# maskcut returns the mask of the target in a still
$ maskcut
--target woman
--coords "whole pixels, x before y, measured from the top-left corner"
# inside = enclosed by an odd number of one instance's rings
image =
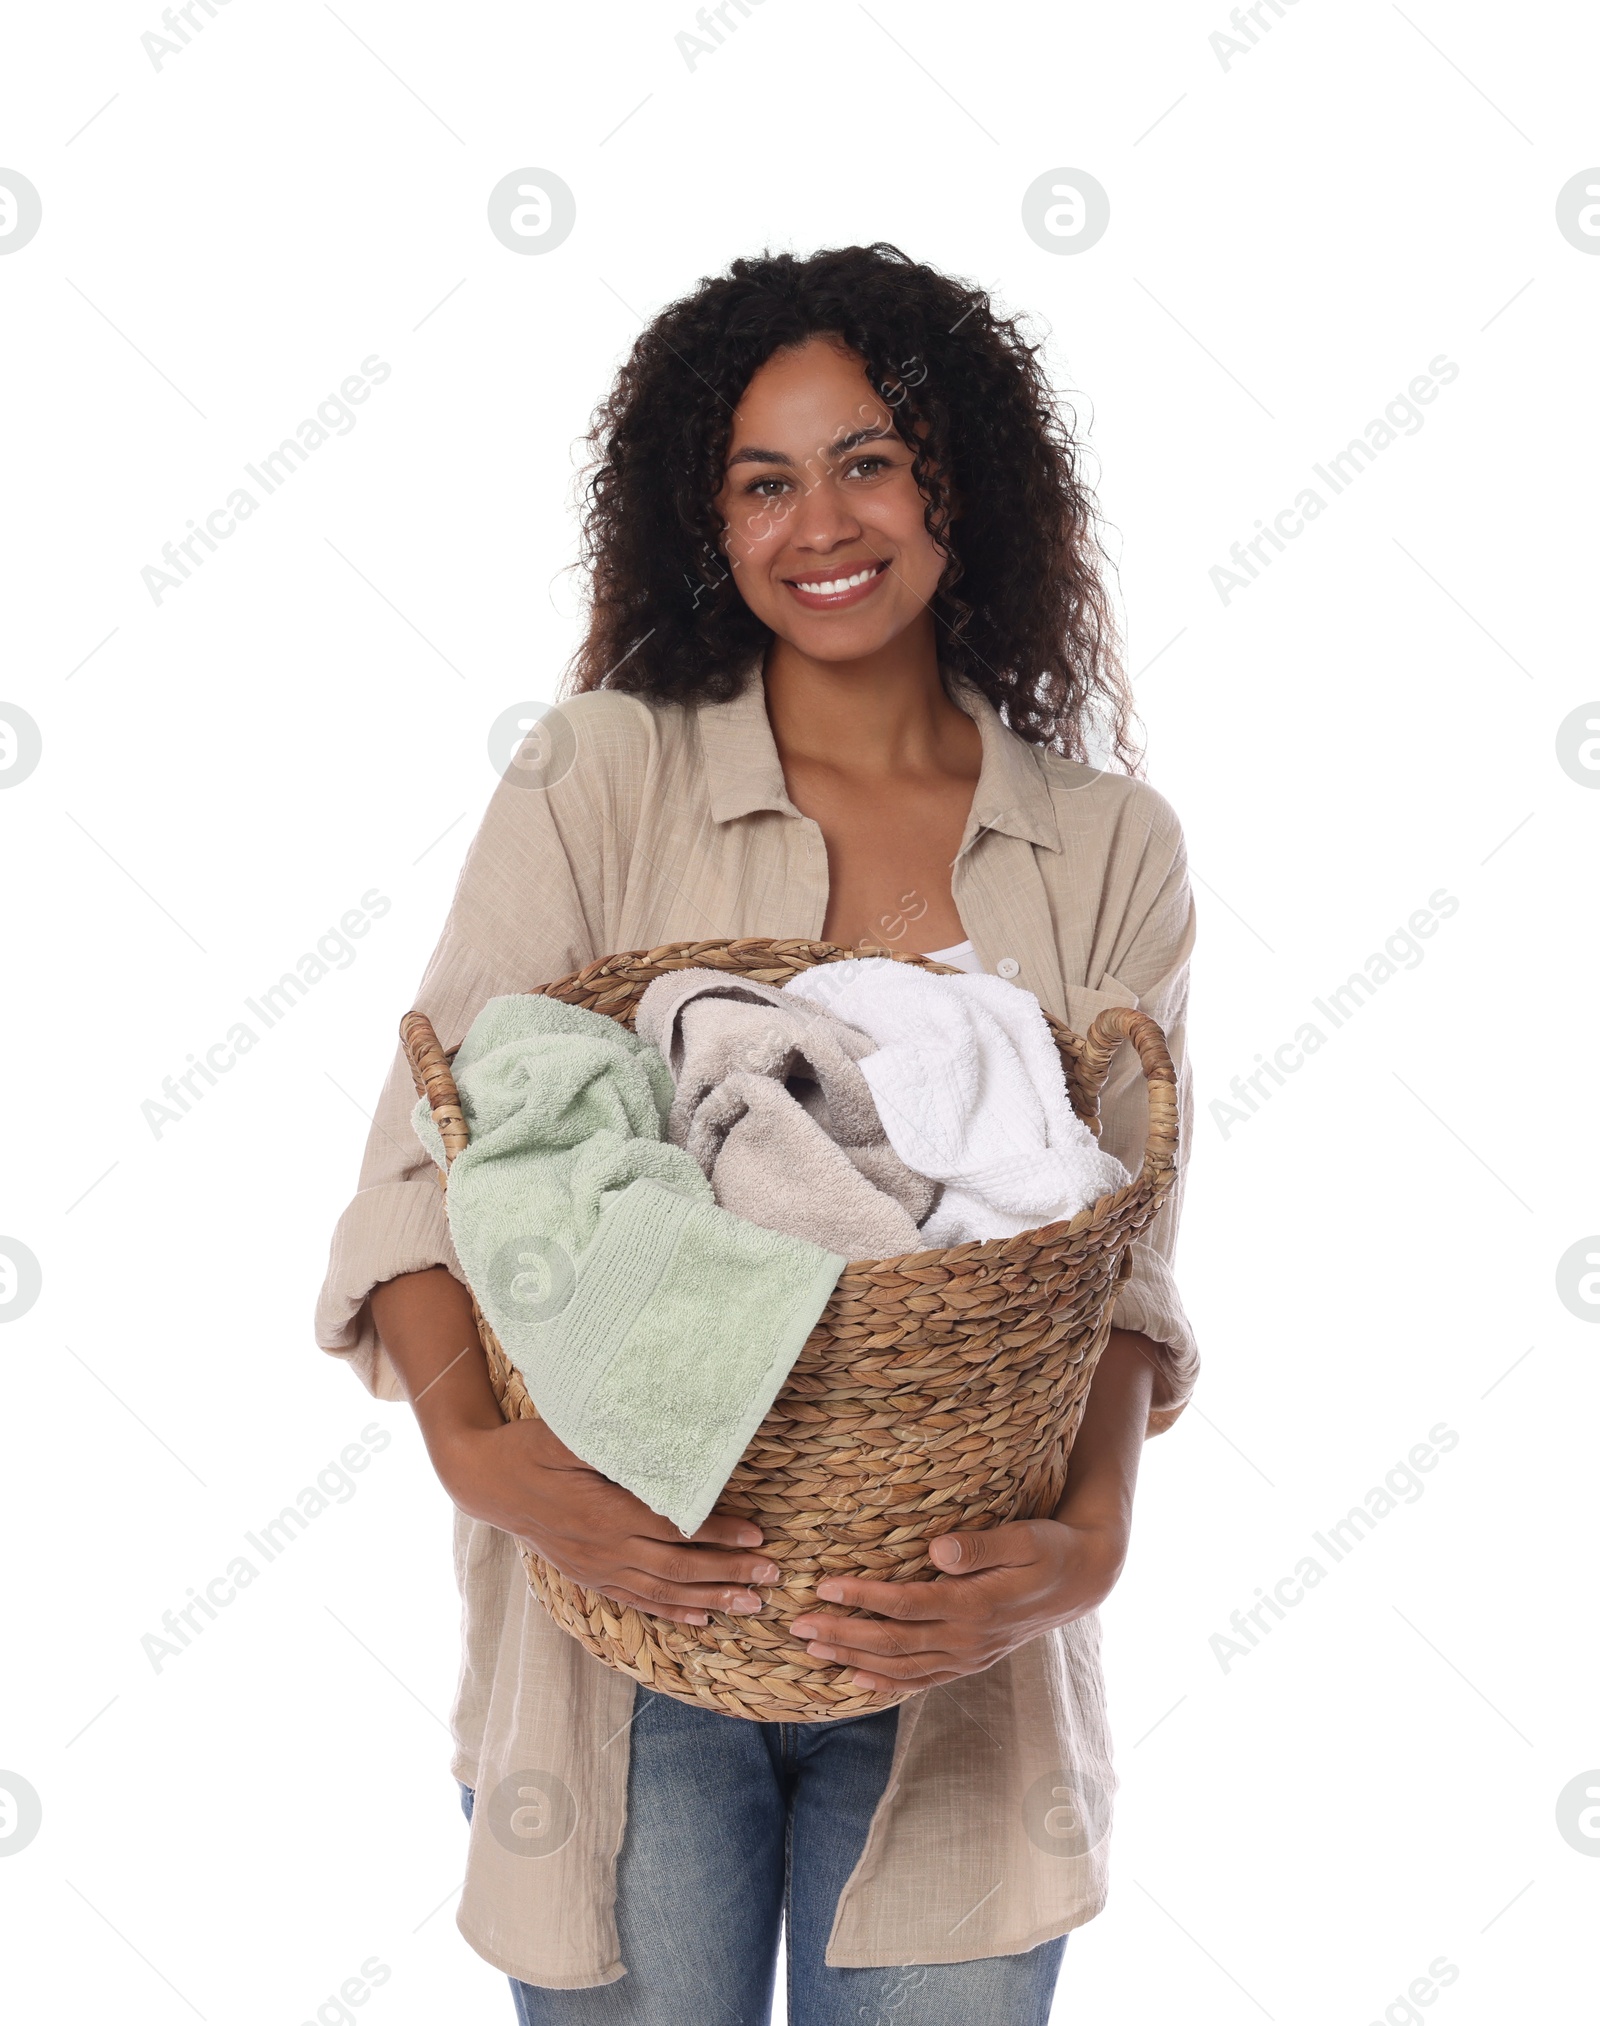
[[[769,934],[928,954],[1014,979],[1080,1033],[1105,1005],[1140,1005],[1162,1025],[1181,1077],[1192,914],[1179,829],[1167,804],[1136,779],[1092,501],[1032,346],[978,293],[882,245],[743,261],[666,310],[642,333],[598,417],[584,519],[592,614],[569,700],[541,722],[492,799],[416,1002],[452,1048],[487,998],[554,979],[607,952],[680,940]],[[897,1708],[834,1724],[760,1725],[681,1705],[597,1664],[549,1620],[524,1579],[517,1540],[617,1602],[696,1625],[712,1610],[755,1612],[776,1573],[752,1524],[713,1518],[692,1539],[584,1465],[538,1422],[501,1422],[443,1217],[435,1171],[410,1132],[411,1079],[397,1057],[333,1252],[318,1333],[382,1397],[410,1398],[436,1471],[455,1503],[466,1653],[453,1724],[470,1850],[458,1923],[476,1950],[509,1973],[522,2020],[696,2026],[767,2019],[780,1924],[786,1921],[792,2026],[888,2018],[937,2026],[1046,2020],[1066,1934],[1103,1904],[1111,1785],[1094,1613],[1123,1566],[1141,1441],[1175,1419],[1194,1381],[1195,1349],[1169,1270],[1179,1191],[1134,1254],[1055,1516],[934,1542],[940,1576],[921,1585],[826,1581],[797,1634],[870,1687],[919,1690]],[[1103,1096],[1105,1143],[1136,1170],[1146,1125],[1142,1077],[1123,1048]],[[1087,763],[1096,721],[1124,772]]]

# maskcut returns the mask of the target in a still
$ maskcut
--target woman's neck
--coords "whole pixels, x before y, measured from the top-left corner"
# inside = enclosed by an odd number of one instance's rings
[[[926,625],[909,628],[874,654],[857,661],[827,663],[807,656],[779,637],[772,640],[764,668],[767,713],[783,765],[811,762],[859,774],[932,771],[975,772],[979,742],[973,720],[947,697],[940,677],[930,616]]]

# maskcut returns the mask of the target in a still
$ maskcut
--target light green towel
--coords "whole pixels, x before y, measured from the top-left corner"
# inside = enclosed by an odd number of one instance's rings
[[[756,1226],[718,1207],[696,1159],[661,1137],[675,1091],[661,1054],[607,1017],[533,994],[490,999],[462,1042],[452,1068],[471,1139],[447,1171],[446,1206],[453,1242],[473,1290],[542,1416],[567,1447],[691,1535],[701,1525],[781,1386],[833,1289],[846,1260],[810,1242]],[[417,1136],[442,1168],[444,1148],[424,1098],[412,1114]]]

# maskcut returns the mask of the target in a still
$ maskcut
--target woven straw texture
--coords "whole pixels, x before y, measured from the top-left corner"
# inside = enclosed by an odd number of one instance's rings
[[[926,1549],[936,1535],[1047,1515],[1055,1508],[1131,1242],[1149,1226],[1176,1172],[1177,1108],[1173,1068],[1159,1027],[1136,1010],[1105,1009],[1082,1038],[1050,1018],[1075,1112],[1099,1134],[1098,1100],[1113,1053],[1125,1040],[1135,1048],[1148,1083],[1149,1128],[1141,1173],[1073,1218],[1014,1237],[849,1264],[771,1409],[736,1467],[715,1511],[754,1519],[784,1580],[765,1590],[759,1615],[714,1614],[704,1628],[639,1614],[575,1583],[522,1543],[529,1582],[558,1623],[598,1659],[670,1697],[741,1718],[790,1722],[841,1719],[892,1706],[911,1691],[870,1693],[852,1684],[848,1667],[815,1661],[787,1629],[815,1600],[815,1584],[832,1573],[908,1582],[937,1574]],[[638,996],[661,974],[694,965],[741,973],[780,986],[805,968],[856,954],[835,944],[765,939],[678,943],[605,957],[537,991],[632,1026]],[[449,1062],[426,1016],[412,1011],[400,1028],[419,1094],[428,1098],[449,1159],[468,1142]],[[523,1382],[473,1302],[494,1388],[507,1419],[538,1417]],[[907,955],[895,958],[939,973],[950,968]]]

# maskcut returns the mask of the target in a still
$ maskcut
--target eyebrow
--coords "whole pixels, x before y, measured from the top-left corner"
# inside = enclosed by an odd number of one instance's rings
[[[891,425],[868,427],[852,432],[839,439],[826,451],[821,454],[831,459],[837,459],[865,442],[885,440],[897,434]],[[781,451],[751,446],[739,449],[727,459],[728,468],[744,463],[767,463],[793,468],[793,460]]]

